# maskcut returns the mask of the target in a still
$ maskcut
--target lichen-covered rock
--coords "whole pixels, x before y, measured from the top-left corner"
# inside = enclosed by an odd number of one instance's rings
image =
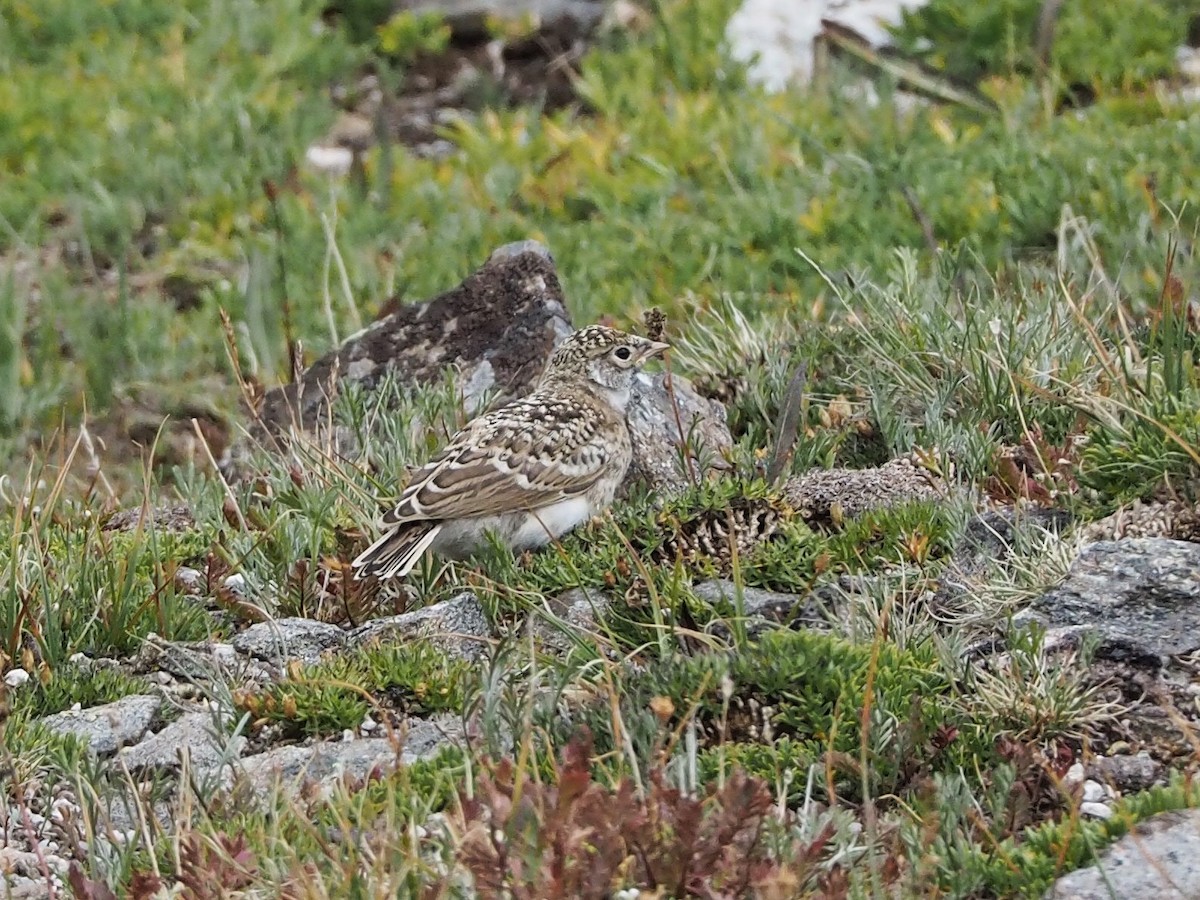
[[[398,745],[389,737],[324,742],[308,746],[285,746],[241,759],[228,775],[239,771],[249,780],[257,795],[265,796],[275,787],[281,787],[286,791],[295,791],[304,782],[312,782],[326,787],[342,777],[359,782],[376,771],[387,774],[404,765],[432,757],[446,747],[462,743],[464,732],[461,720],[448,715],[427,720],[411,719],[397,733]]]
[[[491,637],[491,629],[484,610],[474,593],[464,592],[453,598],[407,613],[368,621],[349,633],[349,644],[362,645],[378,640],[400,640],[420,638],[429,642],[449,655],[474,661],[479,659],[486,653]]]
[[[138,742],[155,723],[163,701],[158,695],[130,695],[111,703],[80,710],[67,710],[42,718],[41,724],[55,734],[74,736],[84,741],[92,754],[101,757],[112,756],[119,748]]]
[[[284,668],[290,660],[298,660],[307,665],[316,664],[326,653],[342,648],[346,642],[346,633],[338,626],[310,619],[295,617],[289,617],[253,625],[233,638],[232,645],[236,651]]]
[[[178,771],[186,754],[193,778],[198,782],[219,769],[231,756],[237,758],[246,742],[245,737],[229,735],[227,722],[219,722],[213,711],[205,706],[195,706],[156,734],[118,752],[116,759],[134,773],[155,774]]]
[[[1100,637],[1099,653],[1106,657],[1153,660],[1180,655],[1200,648],[1200,545],[1160,538],[1141,538],[1110,542],[1098,542],[1085,547],[1072,565],[1063,584],[1045,594],[1014,620],[1017,624],[1036,621],[1046,627],[1065,626]]]
[[[641,373],[634,383],[627,412],[627,420],[633,448],[633,459],[626,481],[627,485],[639,480],[652,487],[656,497],[671,497],[685,491],[693,482],[728,468],[723,456],[733,445],[723,404],[699,395],[687,380],[677,376]]]
[[[145,530],[184,532],[195,529],[196,524],[190,508],[185,504],[145,508],[141,506],[120,510],[109,517],[102,526],[103,531],[135,531],[140,527]]]
[[[372,389],[391,373],[404,382],[429,385],[441,379],[447,366],[457,366],[466,409],[474,412],[487,391],[495,387],[502,395],[514,397],[525,393],[540,375],[556,344],[572,329],[563,302],[563,294],[551,256],[544,246],[530,241],[506,245],[493,252],[485,264],[456,287],[425,302],[400,305],[309,367],[298,381],[267,392],[256,420],[276,435],[286,434],[295,424],[308,431],[317,428],[328,412],[328,399],[341,385],[351,381]]]
[[[785,484],[783,493],[789,504],[807,521],[828,524],[859,515],[865,512],[893,506],[916,500],[927,500],[945,496],[945,486],[935,475],[908,457],[893,460],[876,468],[815,470],[794,477]]]
[[[1158,900],[1200,900],[1200,809],[1187,809],[1160,813],[1138,824],[1131,832],[1101,853],[1094,864],[1067,874],[1060,878],[1046,895],[1046,900],[1109,900],[1113,898],[1154,898]]]

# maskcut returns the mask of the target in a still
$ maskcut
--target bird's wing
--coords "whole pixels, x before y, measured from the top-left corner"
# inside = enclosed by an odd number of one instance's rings
[[[506,512],[539,508],[586,492],[603,474],[612,455],[603,436],[613,424],[613,417],[598,407],[536,397],[511,403],[470,423],[449,445],[415,473],[394,508],[383,517],[386,525],[417,520],[441,520],[493,515]]]

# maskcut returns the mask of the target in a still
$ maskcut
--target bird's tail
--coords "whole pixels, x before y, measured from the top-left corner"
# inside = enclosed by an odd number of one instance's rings
[[[441,524],[424,522],[401,525],[385,533],[354,560],[351,565],[354,570],[356,580],[371,576],[376,576],[383,579],[407,575],[434,541],[441,529]]]

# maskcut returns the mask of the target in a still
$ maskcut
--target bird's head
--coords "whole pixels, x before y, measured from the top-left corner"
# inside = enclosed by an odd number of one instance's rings
[[[616,405],[622,408],[627,400],[634,376],[643,365],[669,348],[668,344],[634,335],[601,325],[592,325],[576,331],[563,341],[556,350],[549,363],[542,381],[585,379],[607,392]]]

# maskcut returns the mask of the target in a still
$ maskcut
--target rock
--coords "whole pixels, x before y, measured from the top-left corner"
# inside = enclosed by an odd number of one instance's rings
[[[8,670],[4,676],[4,683],[10,688],[19,688],[29,682],[31,676],[27,670],[18,667]]]
[[[1091,818],[1106,819],[1111,818],[1114,813],[1112,808],[1103,802],[1093,801],[1085,801],[1080,803],[1079,810],[1081,815]]]
[[[213,712],[205,707],[192,708],[153,736],[118,752],[116,760],[135,773],[155,774],[163,772],[176,772],[180,767],[182,753],[188,754],[193,779],[199,782],[228,762],[231,753],[236,759],[247,740],[241,736],[231,736],[227,731],[219,729]]]
[[[189,507],[185,503],[153,508],[138,507],[121,510],[109,517],[102,526],[102,531],[134,531],[139,528],[164,532],[185,532],[195,529],[195,520]]]
[[[633,459],[626,482],[641,481],[651,489],[656,497],[670,497],[685,491],[695,478],[704,478],[716,471],[727,469],[723,454],[732,448],[733,441],[727,424],[725,407],[720,403],[700,396],[686,379],[661,373],[655,374],[641,373],[635,382],[627,411],[627,419],[633,447]],[[681,445],[689,446],[691,461],[685,468]]]
[[[789,479],[783,490],[786,500],[804,519],[826,524],[839,522],[842,517],[853,517],[866,512],[890,507],[917,500],[930,500],[945,496],[946,490],[937,477],[908,458],[898,458],[876,468],[815,470]]]
[[[444,748],[462,742],[464,735],[461,719],[444,716],[428,720],[413,719],[397,734],[403,742],[399,756],[392,740],[387,737],[369,738],[321,743],[310,746],[286,746],[242,759],[237,767],[249,780],[256,794],[265,794],[277,785],[295,791],[302,779],[327,786],[344,776],[352,780],[364,780],[374,771],[388,774],[400,765],[409,765],[419,760],[431,758]]]
[[[155,695],[131,695],[111,703],[82,710],[61,712],[42,718],[41,723],[55,734],[76,736],[86,742],[92,755],[103,757],[112,756],[119,748],[138,742],[154,724],[162,704],[162,699]]]
[[[427,640],[449,655],[475,661],[483,657],[487,650],[491,637],[491,629],[483,608],[474,593],[465,592],[455,597],[412,612],[369,621],[349,632],[349,644],[360,645],[376,640],[410,639],[419,637]]]
[[[1110,900],[1114,898],[1153,898],[1157,900],[1200,900],[1200,808],[1160,813],[1138,824],[1131,832],[1101,853],[1095,864],[1072,872],[1060,878],[1046,895],[1047,900]]]
[[[776,622],[810,621],[825,622],[820,605],[813,598],[743,586],[741,590],[742,596],[742,608],[745,616]],[[697,597],[711,604],[722,602],[737,610],[737,587],[733,582],[726,580],[712,580],[696,584],[692,590]]]
[[[184,681],[202,683],[217,680],[269,680],[275,674],[253,660],[239,654],[231,644],[212,642],[178,642],[166,641],[153,633],[146,637],[133,662],[133,671],[153,676],[164,672]]]
[[[747,65],[751,80],[772,92],[782,91],[791,83],[807,83],[813,76],[817,42],[828,29],[827,23],[844,30],[853,32],[872,46],[883,47],[892,43],[886,26],[899,24],[904,11],[924,6],[927,0],[749,0],[745,0],[730,18],[725,30],[732,58]]]
[[[535,640],[547,651],[566,656],[575,645],[571,632],[582,638],[588,639],[599,631],[598,621],[611,607],[611,599],[597,592],[575,587],[549,602],[550,612],[560,620],[561,624],[536,613],[529,617]]]
[[[2,846],[0,850],[0,896],[8,900],[41,900],[45,898],[65,896],[63,881],[69,869],[69,862],[58,855],[43,852],[40,859],[37,853],[18,849],[11,846]],[[54,883],[54,894],[50,889],[42,872],[43,859]]]
[[[1111,798],[1110,791],[1102,784],[1092,779],[1088,779],[1083,783],[1082,800],[1085,803],[1102,803]]]
[[[556,344],[572,330],[550,251],[533,241],[506,245],[493,252],[485,264],[458,286],[428,301],[401,305],[393,300],[388,313],[309,367],[295,383],[273,389],[264,396],[257,419],[269,434],[281,437],[296,425],[314,431],[328,414],[328,400],[337,386],[352,382],[372,389],[390,374],[407,383],[430,384],[440,381],[447,367],[457,366],[465,410],[477,412],[486,392],[494,388],[507,398],[525,394],[539,377]],[[260,441],[267,437],[257,425],[251,431]]]
[[[253,625],[233,638],[232,646],[239,652],[284,668],[292,660],[298,660],[306,665],[316,664],[326,653],[342,648],[346,642],[346,633],[337,626],[306,618],[289,617]]]
[[[1016,625],[1036,621],[1045,627],[1066,626],[1100,637],[1101,644],[1097,651],[1100,658],[1157,661],[1200,648],[1200,545],[1160,538],[1140,538],[1087,545],[1071,567],[1064,582],[1035,601],[1028,610],[1014,618]]]
[[[1094,757],[1088,764],[1088,776],[1111,787],[1121,793],[1131,793],[1145,790],[1159,782],[1163,775],[1163,765],[1144,753],[1133,756]]]

